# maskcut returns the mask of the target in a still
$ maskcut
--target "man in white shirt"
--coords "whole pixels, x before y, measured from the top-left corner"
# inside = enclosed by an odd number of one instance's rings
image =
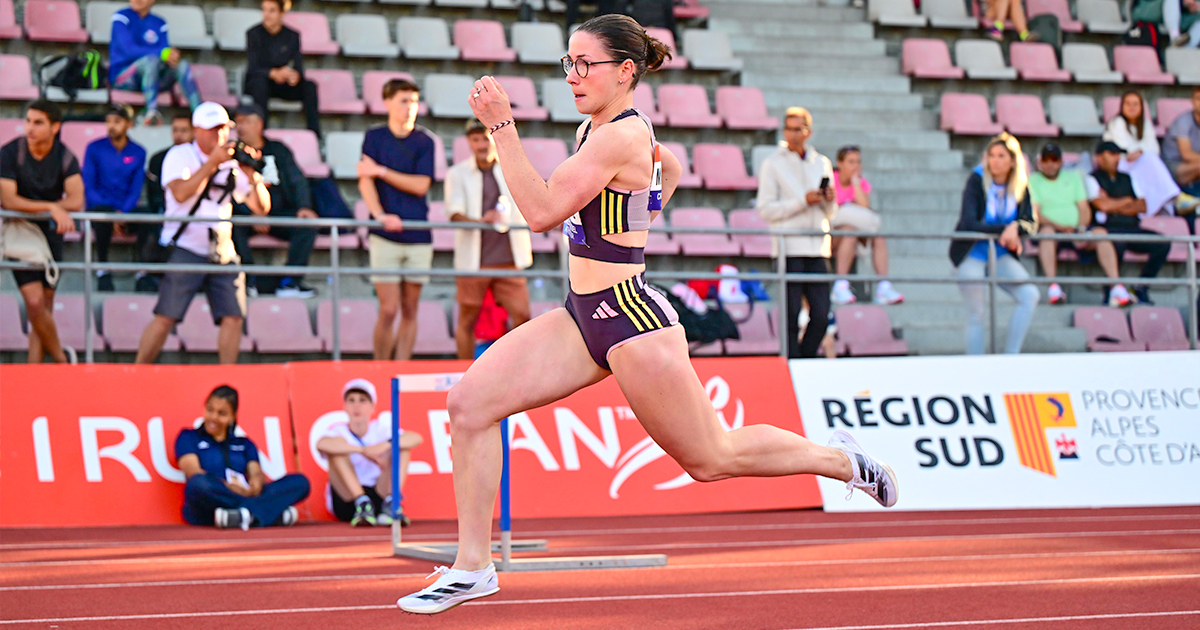
[[[192,120],[195,136],[194,142],[171,147],[163,161],[161,181],[165,194],[165,215],[169,217],[195,216],[213,220],[204,222],[165,222],[159,243],[171,251],[167,263],[225,265],[239,263],[232,239],[232,224],[227,221],[232,215],[233,202],[245,203],[255,215],[266,215],[271,209],[270,197],[261,177],[253,168],[234,159],[234,142],[229,141],[230,119],[226,110],[217,103],[205,102],[193,111]],[[215,268],[212,273],[166,272],[161,282],[153,319],[143,333],[136,359],[137,363],[154,363],[170,331],[183,317],[196,293],[205,290],[214,323],[219,326],[218,353],[220,364],[231,364],[237,361],[245,312],[245,276],[241,273],[222,272]],[[250,147],[251,156],[259,160],[262,155]]]

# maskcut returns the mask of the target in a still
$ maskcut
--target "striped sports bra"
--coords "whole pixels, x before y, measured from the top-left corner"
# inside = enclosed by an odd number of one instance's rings
[[[570,255],[609,263],[644,264],[644,248],[616,245],[602,236],[649,229],[653,212],[661,210],[661,165],[658,146],[650,120],[638,110],[631,108],[616,116],[612,122],[633,116],[641,118],[650,129],[652,147],[654,154],[654,167],[651,186],[638,191],[624,191],[607,187],[581,210],[564,221],[563,230],[568,239]],[[590,123],[585,129],[579,147],[585,142],[592,127]]]

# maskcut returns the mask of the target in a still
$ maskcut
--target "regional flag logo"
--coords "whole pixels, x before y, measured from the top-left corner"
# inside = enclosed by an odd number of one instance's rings
[[[1005,394],[1005,401],[1021,465],[1051,476],[1056,476],[1051,449],[1046,437],[1046,429],[1077,427],[1068,393],[1043,393],[1035,394]]]

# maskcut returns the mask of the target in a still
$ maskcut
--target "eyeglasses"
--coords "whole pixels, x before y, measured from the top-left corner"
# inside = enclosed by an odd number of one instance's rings
[[[577,73],[580,78],[587,78],[590,66],[604,64],[616,64],[623,63],[624,60],[590,61],[581,58],[573,60],[568,56],[562,56],[561,61],[562,67],[565,73],[569,75],[572,69],[575,68]]]

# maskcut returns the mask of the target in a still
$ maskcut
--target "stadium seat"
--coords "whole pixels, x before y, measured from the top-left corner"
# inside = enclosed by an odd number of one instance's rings
[[[649,231],[645,248],[645,254],[650,255],[678,255],[680,251],[679,243],[670,237],[669,233],[658,231]]]
[[[84,24],[92,44],[110,44],[112,17],[114,13],[130,6],[128,3],[94,0],[87,3],[84,13]]]
[[[475,118],[468,102],[468,95],[474,86],[475,79],[468,75],[446,74],[430,74],[425,77],[423,97],[428,103],[433,116],[443,118]]]
[[[1130,29],[1130,23],[1122,17],[1118,0],[1077,0],[1076,9],[1080,21],[1084,23],[1088,31],[1095,33],[1122,35]]]
[[[677,232],[672,235],[679,244],[683,255],[692,256],[739,256],[741,249],[739,244],[731,240],[728,234],[719,233],[715,234],[685,233]],[[721,210],[714,208],[678,208],[671,211],[669,217],[671,227],[726,229],[725,217]]]
[[[1129,83],[1142,84],[1170,85],[1175,83],[1175,77],[1171,74],[1163,72],[1156,52],[1152,47],[1133,45],[1118,45],[1113,50],[1114,66],[1116,70],[1124,73]]]
[[[1186,220],[1182,217],[1161,213],[1156,215],[1142,218],[1140,224],[1143,229],[1169,236],[1175,236],[1188,237],[1190,234]],[[1171,244],[1167,262],[1177,262],[1181,263],[1187,261],[1187,251],[1189,243],[1178,241]]]
[[[318,108],[321,113],[336,114],[363,114],[366,108],[365,103],[357,97],[357,91],[352,73],[348,70],[332,69],[307,69],[304,76],[316,84],[318,95]]]
[[[114,295],[105,298],[102,308],[102,317],[105,339],[111,352],[136,352],[145,329],[154,317],[153,310],[157,300],[157,296],[147,295]],[[168,351],[180,351],[180,339],[171,332],[162,349]]]
[[[680,0],[673,5],[673,14],[679,20],[704,19],[708,18],[710,10],[702,6],[698,0]]]
[[[1071,82],[1071,73],[1060,68],[1054,48],[1049,43],[1015,42],[1010,45],[1009,51],[1012,67],[1017,70],[1022,80],[1029,81],[1044,81],[1066,83]]]
[[[362,76],[362,82],[363,98],[367,105],[368,113],[378,115],[386,115],[387,111],[382,98],[382,89],[387,82],[393,79],[404,79],[416,83],[415,79],[411,73],[391,71],[373,71],[365,71]],[[429,114],[429,108],[426,94],[422,92],[418,115],[423,116]]]
[[[548,78],[543,80],[542,85],[543,103],[550,113],[551,120],[555,122],[578,123],[586,119],[586,115],[579,113],[574,100],[574,96],[571,86],[560,78]]]
[[[22,36],[22,30],[16,21],[13,0],[0,0],[0,39],[20,39]]]
[[[1083,24],[1072,17],[1066,0],[1026,0],[1027,14],[1030,18],[1040,15],[1053,15],[1058,18],[1059,26],[1064,33],[1081,33],[1084,29]]]
[[[993,122],[987,101],[984,96],[976,94],[944,93],[941,98],[941,118],[940,129],[959,135],[992,136],[1000,133],[1003,129],[1002,125]]]
[[[894,337],[892,324],[884,307],[872,304],[848,305],[837,309],[836,314],[839,345],[845,347],[849,356],[903,356],[908,354],[909,349],[906,341]]]
[[[1000,44],[992,40],[962,39],[955,42],[955,55],[958,67],[964,69],[968,78],[986,80],[1017,80],[1017,71],[1005,64],[1002,50]]]
[[[706,29],[686,29],[683,34],[683,48],[687,51],[689,63],[692,68],[698,70],[724,70],[738,72],[743,68],[743,61],[734,55],[729,37],[725,32]]]
[[[378,316],[378,304],[375,300],[359,299],[340,299],[339,304],[339,324],[340,334],[339,343],[341,352],[355,354],[373,354],[373,332]],[[317,304],[317,335],[327,349],[333,351],[333,312],[331,300],[323,299]]]
[[[461,51],[463,60],[469,61],[492,62],[512,62],[516,60],[516,52],[507,46],[503,25],[499,21],[485,20],[471,20],[463,19],[455,22],[454,29],[454,42]]]
[[[1124,82],[1124,74],[1112,69],[1106,50],[1101,44],[1067,43],[1062,47],[1062,67],[1073,74],[1076,82],[1087,83],[1113,83],[1118,84]]]
[[[144,95],[139,91],[109,89],[109,97],[111,102],[127,104],[134,106],[140,106],[145,104]],[[175,93],[173,89],[172,91],[160,93],[157,100],[160,107],[169,107],[173,105],[175,101],[173,99]]]
[[[1160,98],[1156,101],[1157,121],[1157,133],[1160,137],[1164,136],[1170,125],[1182,115],[1189,114],[1193,110],[1190,99],[1182,98]]]
[[[888,26],[915,27],[923,27],[927,25],[927,21],[925,17],[917,14],[913,3],[906,0],[872,0],[868,4],[868,19],[881,25]]]
[[[705,143],[699,143],[693,146],[693,161],[695,172],[703,178],[705,188],[711,190],[757,190],[758,180],[746,173],[745,158],[741,150],[736,145]]]
[[[431,229],[433,249],[438,252],[450,252],[454,250],[455,236],[454,230],[445,228]],[[432,223],[447,223],[449,220],[445,210],[445,204],[441,201],[429,202],[429,211],[427,216],[427,220]]]
[[[361,242],[357,233],[349,228],[339,228],[338,247],[341,250],[349,250],[361,248]],[[332,249],[333,241],[331,234],[318,234],[314,242],[314,248],[318,250],[328,250]]]
[[[82,294],[56,294],[54,302],[54,310],[53,315],[57,329],[60,342],[64,345],[76,349],[81,356],[85,348],[85,318],[87,314]],[[97,322],[93,318],[92,327],[92,341],[94,349],[102,351],[105,347],[105,343],[98,330]]]
[[[533,82],[530,78],[522,76],[496,76],[495,78],[508,95],[512,106],[512,112],[514,120],[521,121],[544,121],[549,119],[549,111],[539,105],[535,87]]]
[[[385,4],[393,4],[417,6],[428,6],[432,4],[432,0],[379,0],[380,3]]]
[[[696,189],[704,187],[702,178],[694,173],[686,147],[682,143],[674,142],[662,142],[661,144],[675,156],[681,165],[683,172],[677,185],[678,188]]]
[[[1081,136],[1098,137],[1103,133],[1104,127],[1097,117],[1096,105],[1090,96],[1056,94],[1049,97],[1049,107],[1050,121],[1060,127],[1064,136]]]
[[[559,138],[527,138],[522,140],[522,145],[531,164],[544,180],[548,180],[553,172],[568,156],[567,144]]]
[[[443,140],[439,135],[430,131],[434,142],[434,182],[440,182],[444,181],[449,167],[447,160],[447,156]]]
[[[646,34],[655,38],[664,43],[672,51],[672,57],[668,61],[664,62],[660,69],[667,70],[671,70],[675,69],[684,70],[688,68],[688,60],[680,51],[673,34],[671,30],[665,28],[653,27],[646,27]]]
[[[438,302],[422,301],[419,305],[417,320],[418,335],[413,350],[414,355],[449,355],[456,354],[456,344],[449,327],[449,323],[442,305]]]
[[[401,48],[393,42],[387,21],[383,16],[377,15],[343,13],[337,16],[335,23],[337,34],[337,41],[340,45],[344,56],[392,59],[399,57]]]
[[[771,314],[774,309],[772,305],[767,303],[756,303],[749,313],[747,320],[737,324],[740,339],[728,339],[724,340],[725,351],[727,355],[764,355],[779,354],[781,346],[780,341],[773,324]]]
[[[1139,343],[1145,343],[1149,351],[1163,351],[1190,350],[1190,344],[1179,309],[1165,307],[1137,306],[1130,311],[1130,320],[1133,340]]]
[[[437,0],[436,5],[440,7],[480,8],[484,9],[488,7],[488,0]]]
[[[4,145],[20,136],[24,135],[24,119],[0,119],[0,146]]]
[[[1167,71],[1176,75],[1180,85],[1200,85],[1200,49],[1172,47],[1167,49],[1165,55],[1165,63]]]
[[[721,128],[723,119],[711,111],[706,90],[703,86],[688,84],[663,84],[658,87],[658,99],[662,112],[666,115],[669,127],[690,128]]]
[[[977,29],[980,21],[967,13],[966,4],[961,0],[924,0],[921,4],[921,13],[929,20],[930,26],[935,28],[958,29]]]
[[[233,108],[237,106],[238,102],[237,96],[231,92],[227,73],[224,67],[219,65],[199,64],[192,64],[192,73],[202,99],[206,101],[216,102],[228,108]]]
[[[458,164],[472,158],[472,152],[470,148],[469,141],[465,135],[460,135],[455,138],[452,146],[451,163]]]
[[[649,84],[645,83],[639,83],[634,90],[634,107],[644,113],[651,121],[655,125],[666,125],[667,121],[666,117],[659,109],[655,102],[653,90]]]
[[[563,32],[559,24],[547,22],[535,23],[519,22],[512,25],[512,47],[516,52],[521,64],[559,64],[563,56],[567,54],[564,44]]]
[[[212,15],[213,19],[213,33],[218,49],[232,51],[244,51],[246,47],[246,33],[248,29],[261,23],[262,15],[259,9],[220,7],[215,9]]]
[[[562,239],[562,235],[561,228],[556,228],[543,233],[531,233],[531,248],[533,253],[554,253],[558,251],[558,246]]]
[[[766,130],[773,131],[779,128],[779,119],[769,115],[762,92],[756,87],[722,86],[717,88],[715,98],[717,115],[723,118],[727,128],[737,130]]]
[[[170,148],[173,144],[171,129],[168,125],[154,126],[130,126],[128,133],[129,138],[144,148],[148,159],[159,151]]]
[[[248,335],[253,341],[258,353],[285,353],[320,352],[325,349],[322,341],[313,333],[306,301],[300,300],[278,298],[260,298],[249,301],[247,323]]]
[[[0,100],[6,100],[27,101],[36,99],[39,93],[37,87],[33,84],[31,65],[28,57],[20,55],[1,54],[0,59]]]
[[[965,74],[963,69],[954,66],[951,60],[948,46],[944,40],[936,39],[906,38],[902,46],[902,65],[903,73],[919,78],[934,79],[962,79]],[[962,4],[957,0],[951,0],[958,4]]]
[[[405,57],[412,59],[447,60],[459,59],[460,50],[451,44],[448,25],[444,19],[429,17],[404,17],[397,20],[397,39]]]
[[[207,31],[205,15],[199,6],[156,4],[151,11],[169,23],[169,39],[171,46],[183,49],[206,50],[212,50],[215,45],[215,40]]]
[[[1106,124],[1119,113],[1121,96],[1108,96],[1103,99],[1101,111],[1102,112],[1101,121]]]
[[[82,28],[78,5],[72,0],[26,0],[24,7],[24,29],[29,40],[70,43],[88,42],[88,32]]]
[[[28,349],[28,337],[23,328],[18,297],[16,293],[0,293],[0,351],[22,351]]]
[[[108,137],[104,122],[67,121],[62,124],[60,132],[60,140],[77,158],[82,166],[86,146],[91,142],[98,139]]]
[[[357,164],[361,159],[361,150],[365,132],[326,132],[325,137],[325,144],[328,157],[328,162],[335,178],[340,179],[357,180]]]
[[[1084,330],[1087,336],[1086,349],[1095,352],[1137,352],[1146,350],[1146,343],[1133,340],[1124,312],[1115,307],[1093,306],[1093,307],[1077,307],[1073,315],[1073,326]]]
[[[770,145],[755,145],[751,151],[751,159],[752,173],[756,178],[759,174],[760,168],[762,164],[767,158],[775,153],[779,149],[779,145],[772,144]]]
[[[300,33],[301,45],[301,52],[306,55],[335,55],[339,53],[341,47],[332,38],[328,21],[324,13],[299,11],[288,11],[284,16],[284,24]]]
[[[732,234],[731,238],[741,246],[743,257],[771,257],[772,251],[771,236],[764,234]],[[746,229],[766,229],[770,226],[758,213],[756,209],[738,209],[730,211],[729,218],[729,228]]]
[[[268,138],[284,143],[293,153],[298,165],[306,177],[315,178],[329,177],[331,173],[329,168],[322,160],[317,137],[315,133],[307,129],[283,129],[274,128],[265,130],[264,135]]]
[[[1059,127],[1047,123],[1045,114],[1041,100],[1038,96],[1017,94],[1000,94],[996,100],[996,118],[998,123],[1002,125],[1012,134],[1019,137],[1057,137],[1060,132]]]

